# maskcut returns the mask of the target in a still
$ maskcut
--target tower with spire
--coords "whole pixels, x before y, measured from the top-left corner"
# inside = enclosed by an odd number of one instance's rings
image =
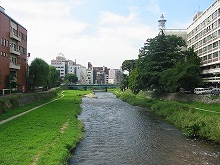
[[[159,29],[160,31],[165,29],[165,24],[167,20],[164,19],[164,15],[162,14],[160,17],[159,21],[158,19],[159,25]]]

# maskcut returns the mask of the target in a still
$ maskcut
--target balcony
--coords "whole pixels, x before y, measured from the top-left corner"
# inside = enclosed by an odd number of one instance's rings
[[[20,54],[19,50],[13,47],[10,47],[10,53],[13,54],[20,56],[21,52]]]
[[[214,73],[219,74],[220,72],[220,68],[216,68],[214,69],[203,70],[202,73],[203,74],[216,74]]]
[[[204,82],[209,82],[214,83],[218,82],[219,84],[220,80],[220,77],[210,77],[208,78],[203,78]]]
[[[12,38],[20,42],[21,40],[21,39],[18,35],[13,32],[10,32],[10,38]]]
[[[17,65],[11,62],[9,64],[9,68],[12,69],[20,70],[20,64],[17,64]]]

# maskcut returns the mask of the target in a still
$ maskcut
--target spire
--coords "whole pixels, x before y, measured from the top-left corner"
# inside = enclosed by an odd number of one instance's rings
[[[159,24],[159,30],[164,30],[165,28],[165,22],[168,21],[164,19],[164,15],[163,14],[159,17],[161,18],[158,20]]]

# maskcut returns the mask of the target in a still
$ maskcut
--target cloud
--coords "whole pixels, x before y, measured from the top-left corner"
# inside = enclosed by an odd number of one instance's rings
[[[88,20],[83,21],[73,15],[73,11],[78,7],[83,7],[84,0],[65,0],[61,1],[55,0],[19,0],[19,4],[16,0],[3,0],[2,5],[6,8],[6,12],[13,18],[27,28],[28,32],[28,50],[31,54],[30,61],[37,57],[44,59],[48,63],[50,64],[50,60],[55,59],[57,55],[61,52],[64,54],[67,59],[75,60],[82,65],[87,66],[87,62],[91,62],[95,66],[106,66],[112,68],[119,68],[124,60],[137,58],[139,49],[143,44],[147,38],[154,37],[157,33],[157,28],[156,31],[149,26],[140,22],[138,14],[138,7],[128,7],[128,15],[117,14],[109,11],[98,11],[98,22],[92,22]]]

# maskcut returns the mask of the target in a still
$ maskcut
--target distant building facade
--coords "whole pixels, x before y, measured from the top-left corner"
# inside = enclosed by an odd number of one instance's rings
[[[55,60],[51,60],[51,66],[57,67],[56,68],[56,70],[58,70],[60,74],[61,79],[62,78],[66,77],[64,76],[68,74],[73,74],[77,75],[78,79],[78,83],[85,84],[86,84],[86,67],[83,66],[79,64],[75,64],[77,63],[71,60],[66,59],[62,53],[60,53],[56,58]]]
[[[202,75],[204,80],[208,85],[213,86],[220,87],[220,0],[216,0],[208,9],[203,12],[199,12],[193,17],[193,21],[191,25],[187,28],[187,41],[188,47],[194,47],[195,52],[196,52],[201,59],[202,63],[201,65],[202,71]]]
[[[29,56],[27,52],[27,30],[20,24],[5,13],[5,9],[0,6],[0,90],[2,90],[6,88],[10,88],[14,90],[25,92],[27,88],[27,78],[28,58]]]
[[[117,69],[110,69],[109,72],[109,78],[108,83],[111,84],[116,84],[120,83],[121,79],[121,74],[122,74],[121,70]]]
[[[109,68],[105,67],[105,66],[101,67],[93,67],[93,83],[96,84],[108,84],[109,74]]]
[[[89,61],[88,63],[88,67],[86,71],[86,84],[93,84],[93,67],[91,63]]]

